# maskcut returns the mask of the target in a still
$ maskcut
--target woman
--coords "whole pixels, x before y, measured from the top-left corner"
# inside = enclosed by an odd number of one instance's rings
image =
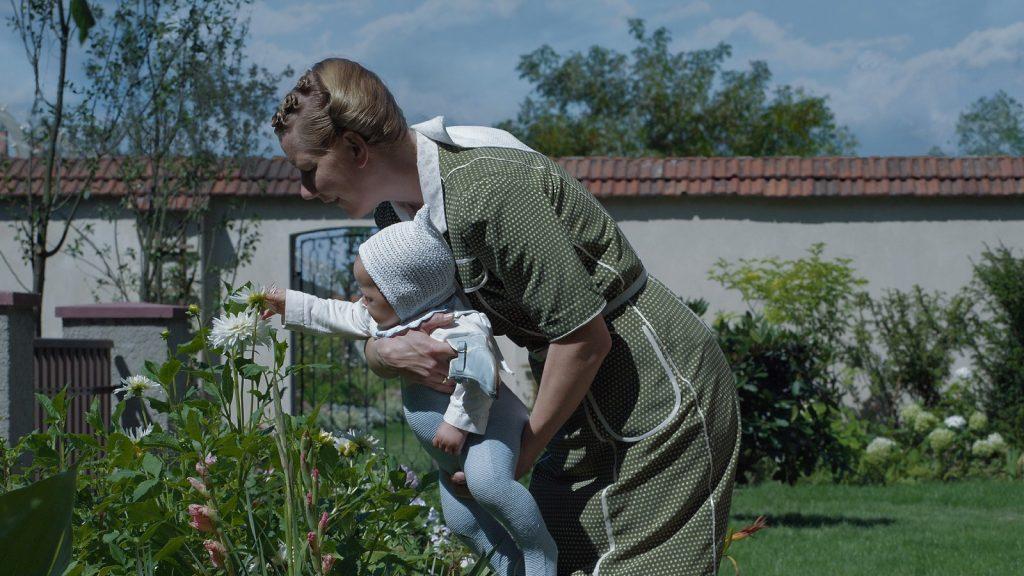
[[[409,129],[394,98],[375,74],[348,60],[328,59],[315,65],[287,96],[272,121],[284,152],[301,174],[303,198],[337,204],[357,218],[374,211],[379,227],[410,218],[420,206],[429,205],[432,222],[454,251],[460,287],[473,307],[486,313],[497,333],[530,350],[531,367],[540,384],[535,405],[522,438],[517,475],[534,466],[530,489],[559,548],[559,574],[715,574],[726,528],[739,445],[738,410],[733,378],[713,333],[662,284],[650,276],[611,217],[578,182],[550,160],[496,129],[446,128],[440,118]],[[420,331],[367,344],[367,356],[373,370],[450,392],[446,377],[451,350]],[[502,527],[485,526],[490,546],[502,553]],[[445,490],[454,490],[449,479],[441,479]]]

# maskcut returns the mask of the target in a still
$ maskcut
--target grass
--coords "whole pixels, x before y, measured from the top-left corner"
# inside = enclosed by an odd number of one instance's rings
[[[1024,574],[1024,483],[1008,481],[965,481],[956,483],[859,487],[832,485],[800,485],[793,487],[775,484],[740,488],[735,493],[730,523],[735,529],[751,523],[758,514],[767,515],[769,528],[733,545],[731,554],[740,563],[741,574],[757,576],[786,575],[901,576],[920,575],[967,576]],[[725,576],[735,574],[726,560],[719,574]]]

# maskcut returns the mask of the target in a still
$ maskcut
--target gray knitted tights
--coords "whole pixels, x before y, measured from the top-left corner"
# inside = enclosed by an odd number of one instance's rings
[[[420,442],[437,463],[441,471],[440,489],[442,510],[446,524],[479,558],[496,549],[490,561],[492,567],[500,576],[556,576],[557,548],[543,521],[538,506],[528,490],[512,477],[519,452],[522,428],[529,418],[527,409],[515,395],[502,384],[497,398],[491,408],[488,425],[484,435],[469,434],[463,452],[457,458],[432,447],[432,440],[448,404],[448,396],[419,385],[403,385],[403,400],[407,422]],[[464,470],[473,500],[455,498],[448,479],[451,473],[460,469]]]

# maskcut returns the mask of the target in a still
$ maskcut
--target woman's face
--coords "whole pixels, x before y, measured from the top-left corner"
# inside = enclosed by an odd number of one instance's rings
[[[291,164],[300,172],[300,193],[303,199],[310,200],[316,198],[327,204],[338,204],[350,217],[361,218],[369,214],[379,201],[369,192],[367,161],[369,149],[362,137],[352,131],[346,131],[336,138],[331,148],[324,155],[318,155],[302,147],[294,135],[301,126],[294,126],[280,137],[281,148]]]

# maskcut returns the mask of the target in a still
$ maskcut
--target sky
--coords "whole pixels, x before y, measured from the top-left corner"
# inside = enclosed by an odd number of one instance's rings
[[[665,26],[672,35],[672,51],[709,48],[723,41],[734,47],[725,69],[746,69],[753,60],[765,60],[773,73],[774,82],[800,87],[816,95],[827,97],[839,123],[848,126],[859,141],[858,155],[920,155],[937,145],[949,152],[956,151],[955,123],[959,115],[972,101],[1001,89],[1024,102],[1024,0],[860,0],[682,1],[642,0],[421,0],[417,1],[339,0],[254,2],[242,15],[251,17],[250,58],[274,71],[289,66],[300,72],[325,56],[352,58],[380,75],[392,90],[410,123],[444,114],[451,123],[490,125],[513,116],[531,88],[514,70],[521,56],[547,43],[561,55],[597,44],[627,53],[635,45],[628,32],[628,18],[644,18],[649,29]],[[27,110],[32,93],[32,78],[17,36],[7,27],[0,31],[0,102],[17,118]],[[11,8],[5,1],[0,16],[9,16]],[[281,85],[282,96],[293,81]]]

